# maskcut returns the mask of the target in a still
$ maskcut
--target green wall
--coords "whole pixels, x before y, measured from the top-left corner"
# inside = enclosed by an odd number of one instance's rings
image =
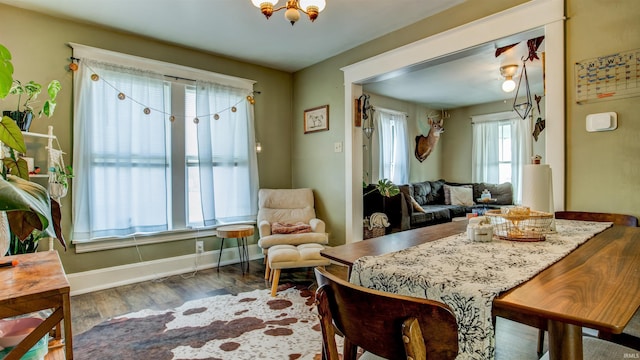
[[[579,105],[575,101],[574,64],[579,61],[640,48],[640,1],[634,0],[568,0],[566,7],[566,36],[568,40],[566,48],[566,102],[567,106],[566,149],[566,168],[567,172],[566,207],[570,210],[577,210],[626,213],[640,218],[640,133],[640,97],[607,100]],[[588,114],[605,112],[616,111],[618,115],[618,127],[615,131],[590,133],[585,130],[585,119]]]
[[[52,78],[62,81],[63,89],[58,98],[58,105],[54,118],[35,119],[31,131],[46,133],[48,125],[53,125],[63,151],[72,154],[72,73],[66,69],[73,51],[65,44],[72,42],[240,77],[257,81],[254,89],[261,92],[256,98],[255,108],[256,138],[261,142],[263,150],[258,156],[261,187],[278,188],[290,188],[292,184],[291,148],[292,140],[292,74],[229,59],[104,28],[59,19],[0,4],[3,30],[0,40],[12,53],[15,70],[14,78],[23,81],[34,80],[46,85]],[[138,256],[134,247],[81,254],[76,254],[72,245],[66,252],[60,252],[66,272],[71,273],[138,262]],[[193,240],[186,240],[139,247],[144,261],[194,253]],[[71,196],[62,200],[63,227],[68,243],[71,221]],[[219,243],[218,239],[205,241],[205,250],[218,249]],[[10,109],[15,106],[8,98],[0,102],[0,109]],[[69,154],[65,159],[65,164],[71,164],[72,160]]]

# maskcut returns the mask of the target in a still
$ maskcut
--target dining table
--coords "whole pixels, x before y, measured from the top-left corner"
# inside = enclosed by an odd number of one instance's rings
[[[640,229],[603,223],[567,220],[556,220],[556,231],[546,236],[546,240],[533,243],[494,239],[490,243],[474,244],[466,237],[467,221],[458,221],[389,234],[384,236],[324,249],[321,254],[335,262],[348,266],[350,282],[381,290],[442,300],[453,307],[461,328],[465,322],[475,321],[460,336],[462,344],[459,359],[485,359],[494,357],[494,331],[495,317],[501,317],[549,331],[549,359],[582,359],[582,327],[615,334],[621,333],[640,305]],[[481,270],[470,271],[467,267],[475,263],[484,263]],[[481,296],[460,296],[470,288]],[[477,256],[460,255],[474,248]],[[468,298],[480,304],[470,307]],[[479,284],[469,283],[469,279],[480,279]],[[489,309],[482,310],[483,300]],[[467,334],[469,328],[477,333]]]

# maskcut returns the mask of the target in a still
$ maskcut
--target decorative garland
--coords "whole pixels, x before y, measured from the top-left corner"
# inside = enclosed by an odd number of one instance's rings
[[[116,91],[119,100],[123,100],[127,99],[141,106],[145,115],[149,115],[152,111],[157,112],[169,117],[169,122],[174,122],[177,116],[159,109],[152,108],[126,94],[118,89],[108,81],[103,78],[95,72],[92,68],[87,65],[84,65],[92,71],[91,80],[96,82],[102,80],[107,85]],[[202,115],[197,115],[193,118],[193,122],[198,125],[199,121],[199,118],[213,116],[214,120],[220,120],[220,114],[230,110],[230,111],[235,113],[238,105],[246,100],[253,106],[255,103],[254,94],[258,94],[261,92],[250,91],[244,99],[239,101],[231,107],[225,108],[210,114]],[[77,58],[71,57],[72,62],[69,65],[69,69],[74,72],[78,70],[78,66],[77,62],[81,60]],[[185,118],[185,115],[177,115]]]

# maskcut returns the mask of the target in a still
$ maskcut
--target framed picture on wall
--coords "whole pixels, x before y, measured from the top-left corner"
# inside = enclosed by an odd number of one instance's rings
[[[305,134],[313,132],[329,130],[329,104],[305,110],[304,113],[304,132]]]

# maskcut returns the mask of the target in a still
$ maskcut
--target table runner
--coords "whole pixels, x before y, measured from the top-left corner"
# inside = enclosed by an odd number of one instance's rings
[[[449,305],[455,313],[459,330],[459,354],[457,359],[493,359],[495,355],[495,339],[491,313],[493,299],[499,294],[528,280],[565,256],[590,238],[610,227],[611,223],[560,220],[556,220],[556,232],[547,236],[546,241],[536,242],[518,242],[495,239],[488,243],[471,242],[464,233],[452,236],[385,255],[363,257],[354,262],[350,279],[352,283],[381,291],[441,301]]]

